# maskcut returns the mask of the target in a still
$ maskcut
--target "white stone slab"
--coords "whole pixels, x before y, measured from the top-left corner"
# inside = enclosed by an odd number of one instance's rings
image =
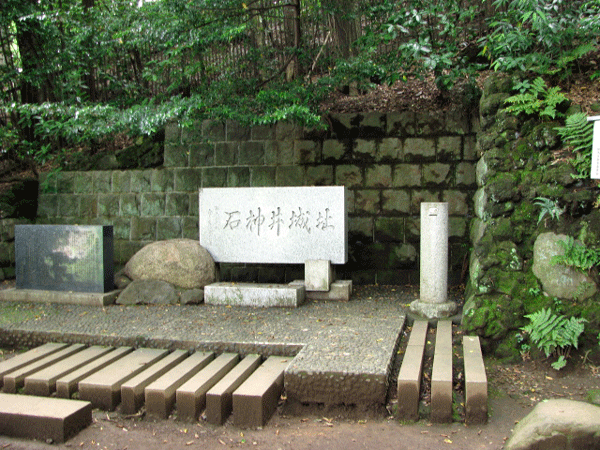
[[[248,306],[257,307],[297,307],[304,303],[305,297],[305,290],[304,286],[279,284],[260,284],[246,283],[218,282],[204,287],[205,304],[212,305]]]
[[[305,287],[307,291],[319,291],[326,292],[330,290],[331,283],[333,282],[333,270],[330,261],[326,260],[309,260],[305,262]]]
[[[328,260],[335,264],[345,264],[348,258],[347,243],[347,214],[345,188],[341,186],[328,187],[203,188],[199,193],[200,214],[199,219],[200,242],[210,253],[217,262],[303,264],[308,260]]]
[[[591,179],[600,179],[600,116],[595,116],[593,117],[588,117],[588,121],[594,122],[593,129],[592,156]]]

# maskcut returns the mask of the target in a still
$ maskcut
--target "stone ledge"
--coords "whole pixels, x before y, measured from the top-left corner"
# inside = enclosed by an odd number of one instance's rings
[[[31,289],[7,289],[0,291],[0,301],[23,302],[62,303],[60,304],[74,304],[88,306],[105,306],[114,304],[121,290],[116,290],[106,293],[90,293],[82,292],[60,291],[35,290]]]

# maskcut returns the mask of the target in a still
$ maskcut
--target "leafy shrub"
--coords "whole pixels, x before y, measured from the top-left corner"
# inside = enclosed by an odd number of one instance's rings
[[[574,317],[567,318],[565,316],[553,314],[551,310],[543,308],[540,311],[524,316],[530,320],[529,324],[520,329],[527,333],[531,342],[548,357],[554,354],[559,357],[551,366],[558,370],[565,366],[571,350],[578,347],[579,336],[583,333],[586,320],[582,318]]]
[[[490,59],[492,68],[496,70],[509,71],[513,70],[532,71],[541,74],[550,74],[559,73],[565,79],[572,73],[573,62],[595,49],[597,30],[600,26],[600,3],[596,0],[496,0],[492,3],[498,12],[490,20],[490,33],[479,41],[483,48],[482,54]]]

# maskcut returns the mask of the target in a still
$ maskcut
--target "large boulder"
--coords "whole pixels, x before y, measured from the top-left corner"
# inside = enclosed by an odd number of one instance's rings
[[[563,234],[556,234],[552,232],[548,232],[539,235],[534,244],[533,255],[534,260],[532,270],[543,286],[544,291],[551,296],[566,299],[573,299],[577,296],[580,299],[588,298],[594,295],[597,291],[597,287],[593,279],[587,275],[571,267],[559,264],[552,264],[552,256],[564,254],[564,249],[558,241],[567,241],[568,237]]]
[[[562,450],[584,450],[600,449],[600,407],[592,405],[587,403],[563,399],[556,399],[539,403],[525,418],[518,423],[506,445],[504,450],[539,450],[543,449]]]
[[[126,275],[133,280],[161,280],[186,289],[198,289],[212,283],[216,280],[216,270],[215,263],[208,251],[197,241],[189,239],[178,239],[174,240],[158,241],[147,245],[135,254],[127,263],[124,270]]]

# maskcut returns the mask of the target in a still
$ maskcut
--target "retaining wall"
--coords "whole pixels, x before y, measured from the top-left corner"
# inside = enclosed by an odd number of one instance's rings
[[[41,179],[37,223],[68,224],[113,224],[115,240],[115,264],[122,265],[141,247],[152,241],[177,238],[198,239],[198,189],[202,187],[343,185],[347,187],[349,215],[349,263],[337,267],[338,278],[350,279],[359,284],[418,284],[419,223],[420,201],[449,201],[450,227],[450,266],[451,282],[457,280],[463,271],[469,248],[468,224],[473,211],[473,195],[477,187],[475,178],[477,114],[457,108],[451,111],[353,114],[327,116],[327,130],[311,130],[283,123],[277,125],[248,128],[233,122],[201,122],[190,128],[180,128],[175,123],[166,127],[163,166],[155,169],[60,172],[55,178]],[[303,277],[303,266],[282,266],[230,264],[221,266],[222,279],[240,281],[284,282]]]

